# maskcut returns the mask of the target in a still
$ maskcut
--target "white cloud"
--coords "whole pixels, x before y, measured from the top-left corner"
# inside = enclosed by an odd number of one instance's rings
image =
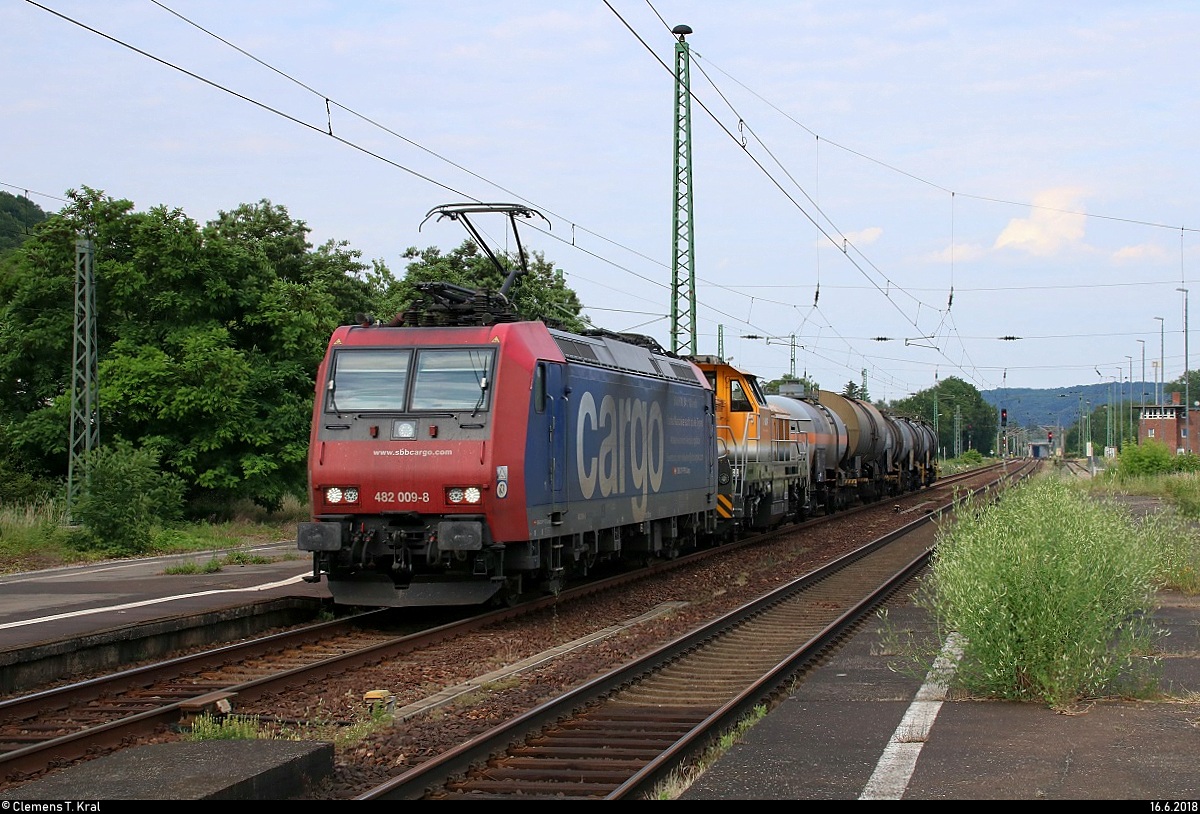
[[[883,233],[882,227],[869,227],[862,230],[842,233],[842,235],[848,243],[860,248],[871,244],[877,241]],[[823,238],[818,241],[818,245],[822,247],[828,245],[827,241]]]
[[[1037,256],[1049,256],[1057,253],[1067,246],[1081,241],[1084,235],[1084,225],[1086,218],[1078,201],[1080,190],[1061,188],[1040,192],[1034,198],[1030,217],[1012,219],[996,239],[993,249],[1013,248]]]
[[[946,264],[979,260],[985,256],[987,249],[977,244],[955,244],[932,254],[929,259],[933,262]]]
[[[1122,247],[1113,253],[1112,258],[1115,262],[1134,262],[1145,261],[1164,262],[1170,257],[1167,251],[1161,246],[1153,244],[1140,244]]]

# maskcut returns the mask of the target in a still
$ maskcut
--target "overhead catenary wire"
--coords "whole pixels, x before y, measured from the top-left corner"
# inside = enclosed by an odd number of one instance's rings
[[[425,174],[418,173],[402,164],[376,152],[364,149],[350,140],[334,135],[337,131],[336,124],[330,113],[330,107],[335,111],[340,110],[358,117],[382,129],[395,137],[403,140],[407,143],[432,155],[461,171],[466,172],[483,182],[495,186],[499,189],[506,188],[422,146],[418,143],[360,114],[330,98],[316,89],[273,67],[241,48],[199,26],[196,26],[252,59],[303,87],[320,99],[324,115],[324,121],[319,125],[307,122],[282,112],[274,107],[255,100],[245,95],[236,92],[224,86],[207,80],[195,73],[181,69],[171,63],[152,56],[146,52],[123,43],[116,39],[103,34],[87,26],[82,27],[127,47],[143,55],[156,60],[167,66],[180,70],[196,79],[207,83],[217,88],[278,115],[329,137],[334,138],[347,146],[361,151],[375,158],[412,174],[419,178],[470,200],[479,200],[473,196],[464,193]],[[886,276],[877,268],[865,256],[857,245],[843,240],[839,248],[853,263],[855,258],[850,257],[850,249],[856,254],[862,256],[862,263],[855,262],[856,266],[873,287],[894,305],[896,301],[894,296],[895,292],[901,292],[920,303],[920,298],[914,295],[922,289],[911,287],[900,287],[886,280]],[[612,240],[598,233],[587,229],[571,221],[572,240],[568,241],[563,239],[556,235],[551,235],[552,239],[560,240],[563,244],[584,252],[591,256],[643,281],[665,289],[665,284],[645,275],[640,274],[627,266],[613,261],[604,257],[599,253],[580,246],[574,238],[574,234],[577,228],[582,233],[587,233],[608,244],[630,252],[665,269],[667,265],[616,241]],[[727,286],[705,279],[704,283],[740,296],[746,296],[753,302],[765,303],[770,302],[790,308],[795,308],[795,303],[787,301],[775,301],[760,294],[747,294],[744,287],[737,287]],[[739,122],[744,126],[740,132],[749,132],[754,138],[756,143],[761,145],[766,152],[790,180],[791,175],[768,147],[759,140],[757,135],[743,117],[739,116]],[[969,197],[1002,202],[1020,206],[1031,206],[1037,209],[1037,205],[1023,204],[1011,202],[1005,202],[1001,199],[982,196],[963,195]],[[875,163],[894,169],[889,165],[857,151],[849,151]],[[821,283],[818,279],[817,285],[813,290],[814,306],[819,302]],[[704,305],[705,311],[725,316],[729,315],[727,311],[719,309],[714,309],[708,305]],[[867,266],[876,274],[881,274],[886,282],[881,284],[868,273]],[[69,20],[65,16],[52,11],[42,4],[28,0],[31,4]],[[747,149],[743,138],[739,138],[724,128],[736,142],[742,145],[743,150]],[[1110,218],[1114,220],[1123,220],[1127,222],[1148,224],[1150,222],[1121,218]],[[155,0],[155,4],[164,9],[183,18],[164,4]],[[571,220],[558,215],[548,208],[544,207],[538,207],[563,220]],[[839,144],[826,138],[827,142],[840,149],[846,149]],[[922,179],[909,173],[897,170],[905,175],[927,183]],[[768,172],[766,166],[754,159],[764,173]],[[909,319],[910,323],[915,325],[922,320]],[[515,197],[530,202],[524,198],[508,190]],[[942,311],[925,303],[924,305],[935,311]],[[918,328],[917,333],[927,333],[928,331]],[[764,330],[763,333],[777,333],[777,331]],[[963,288],[958,291],[969,291],[974,289]],[[706,78],[712,83],[712,78],[706,74]],[[713,88],[724,97],[719,88]],[[938,188],[950,192],[944,187],[938,186]],[[820,139],[814,131],[814,138]],[[837,246],[837,242],[831,239],[831,242]],[[814,221],[814,225],[819,228],[819,224]],[[830,286],[832,290],[838,286]],[[1050,209],[1050,207],[1040,207]]]

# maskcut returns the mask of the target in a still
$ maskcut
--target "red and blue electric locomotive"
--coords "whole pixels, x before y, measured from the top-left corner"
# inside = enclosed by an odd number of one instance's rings
[[[531,589],[555,590],[599,561],[619,557],[669,556],[713,529],[715,451],[711,390],[690,363],[613,338],[567,334],[537,322],[509,322],[482,327],[343,326],[334,333],[318,379],[320,385],[311,439],[311,494],[315,517],[299,529],[299,547],[314,553],[317,574],[324,573],[339,604],[391,606],[473,604]]]

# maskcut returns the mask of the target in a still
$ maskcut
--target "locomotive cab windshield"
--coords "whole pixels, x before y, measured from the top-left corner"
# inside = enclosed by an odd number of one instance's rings
[[[336,352],[327,388],[326,410],[337,412],[398,411],[471,411],[475,413],[486,410],[495,352],[490,348],[421,349],[415,352],[410,348],[343,349]]]

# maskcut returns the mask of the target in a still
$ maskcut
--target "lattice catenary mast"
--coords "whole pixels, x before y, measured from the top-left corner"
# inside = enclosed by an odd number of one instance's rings
[[[70,441],[67,486],[67,506],[68,522],[75,522],[74,512],[77,500],[84,487],[86,479],[84,456],[99,445],[98,386],[98,359],[95,313],[94,251],[91,239],[81,238],[76,242],[75,263],[75,311]]]
[[[676,63],[675,109],[673,248],[673,266],[671,314],[671,351],[697,354],[697,341],[693,222],[692,207],[690,56],[685,37],[693,32],[689,26],[681,24],[674,27],[671,32],[677,37],[675,49]]]

